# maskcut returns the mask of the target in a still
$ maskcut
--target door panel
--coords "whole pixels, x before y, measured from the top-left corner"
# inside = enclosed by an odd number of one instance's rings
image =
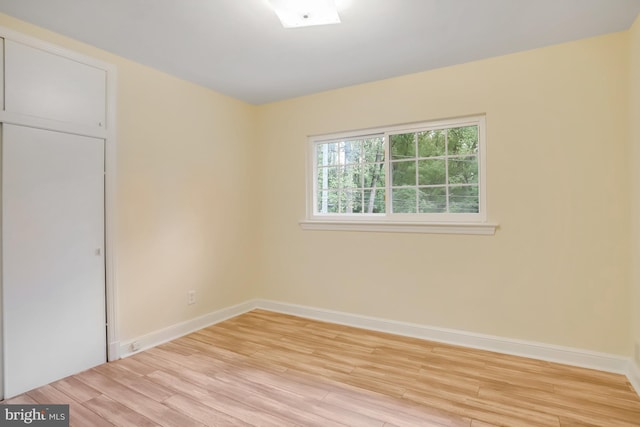
[[[104,252],[104,140],[12,125],[2,125],[2,215],[3,301],[5,397],[9,397],[94,366],[106,362]]]

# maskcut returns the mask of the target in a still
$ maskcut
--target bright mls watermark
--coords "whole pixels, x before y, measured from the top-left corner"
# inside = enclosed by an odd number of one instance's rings
[[[0,405],[0,427],[9,426],[29,426],[52,427],[69,427],[69,404],[52,404],[50,405]]]

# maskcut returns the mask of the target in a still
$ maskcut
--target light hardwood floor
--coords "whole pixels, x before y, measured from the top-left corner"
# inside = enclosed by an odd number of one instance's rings
[[[259,310],[255,310],[128,358],[103,365],[21,395],[5,403],[70,403],[71,426],[165,426],[169,427],[208,426],[472,426],[640,426],[640,400],[624,376],[352,328]]]

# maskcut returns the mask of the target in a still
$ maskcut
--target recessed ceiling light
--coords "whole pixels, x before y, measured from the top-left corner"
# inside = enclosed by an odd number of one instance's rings
[[[295,28],[309,26],[332,24],[340,23],[340,19],[335,4],[334,0],[268,0],[274,9],[282,24],[286,28]]]

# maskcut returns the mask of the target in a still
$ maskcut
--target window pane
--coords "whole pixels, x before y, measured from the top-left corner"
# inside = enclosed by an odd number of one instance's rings
[[[478,150],[478,126],[470,126],[468,127],[453,128],[448,130],[448,155],[454,155],[477,154]]]
[[[390,135],[391,158],[394,160],[399,160],[413,158],[416,156],[415,139],[415,133],[407,133],[409,134]]]
[[[392,174],[392,186],[411,186],[416,185],[416,161],[406,161],[404,162],[391,162]]]
[[[335,208],[337,213],[345,213],[346,201],[345,191],[339,191],[335,193]],[[332,201],[332,199],[329,200]]]
[[[432,187],[430,188],[423,188],[419,189],[419,213],[443,213],[447,211],[446,196],[446,187]]]
[[[363,157],[365,162],[369,163],[376,162],[380,162],[384,161],[384,138],[380,137],[375,138],[367,139],[363,141]]]
[[[318,192],[317,205],[317,209],[318,213],[322,214],[333,213],[338,213],[338,191],[332,191],[320,190]]]
[[[317,185],[317,189],[337,189],[339,184],[338,175],[339,171],[339,167],[327,167],[325,168],[318,168]]]
[[[418,133],[418,153],[419,157],[426,157],[445,156],[445,130],[436,130],[434,131],[427,131]]]
[[[345,213],[362,213],[363,202],[362,198],[363,194],[362,190],[344,190],[344,195],[342,199],[344,204],[344,206],[341,211]]]
[[[362,188],[362,165],[350,165],[344,167],[342,177],[342,188]]]
[[[446,183],[446,163],[444,159],[435,159],[431,160],[419,160],[418,163],[419,185],[438,185]]]
[[[478,183],[478,160],[476,156],[469,156],[471,157],[451,158],[449,160],[449,184],[463,184]]]
[[[320,190],[317,193],[317,203],[316,208],[317,212],[322,214],[327,213],[328,209],[328,202],[327,204],[328,198],[328,191],[324,191]]]
[[[338,143],[324,143],[322,144],[318,144],[316,148],[317,162],[316,164],[319,166],[323,166],[338,165]]]
[[[361,140],[355,141],[345,141],[340,143],[340,160],[341,164],[348,164],[359,163],[362,155]]]
[[[472,186],[465,186],[449,187],[449,211],[452,213],[479,213],[479,203],[478,188],[477,184]]]
[[[364,209],[364,213],[385,213],[385,192],[384,188],[372,188],[370,189],[365,189],[364,194],[364,203],[365,201]]]
[[[397,188],[392,190],[392,209],[394,213],[416,213],[416,188],[403,188],[397,189]]]
[[[364,188],[378,187],[385,188],[385,169],[383,163],[379,163],[377,164],[367,164],[363,165],[364,181]]]

